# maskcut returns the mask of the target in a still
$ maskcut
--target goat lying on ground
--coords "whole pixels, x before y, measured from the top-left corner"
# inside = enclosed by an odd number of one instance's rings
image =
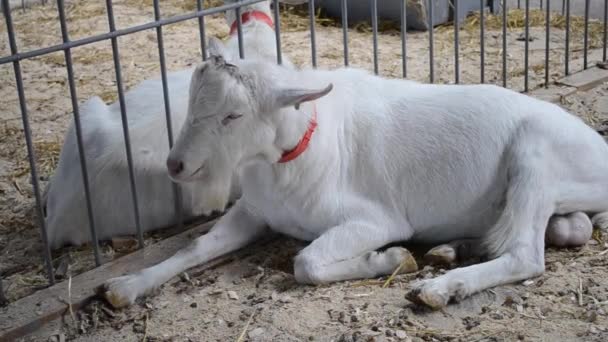
[[[121,120],[119,102],[106,106],[99,97],[93,97],[80,107],[83,140],[88,169],[94,220],[99,240],[118,235],[135,234],[136,230]],[[126,94],[126,105],[133,158],[133,163],[142,229],[146,231],[175,224],[175,200],[165,163],[169,150],[161,79],[146,80]],[[74,126],[73,122],[67,132],[57,167],[44,198],[49,239],[52,249],[69,243],[77,245],[91,241],[81,169]],[[276,61],[276,46],[269,1],[243,6],[243,35],[245,56]],[[186,116],[188,87],[193,68],[167,74],[171,115],[174,131],[178,132]],[[206,194],[200,182],[182,185],[182,200],[185,219],[201,215],[205,206]],[[238,39],[234,33],[229,40],[227,52],[233,58],[238,58]],[[232,202],[240,196],[240,187],[235,183],[228,199]],[[236,21],[235,10],[226,12],[226,19],[229,25]],[[283,63],[291,67],[290,62],[283,57]],[[225,0],[229,4],[237,0]]]
[[[261,237],[269,228],[312,243],[296,256],[293,268],[297,282],[315,284],[390,274],[410,254],[402,247],[391,247],[381,254],[374,250],[390,243],[408,240],[437,244],[464,238],[480,239],[491,261],[450,271],[442,276],[415,284],[408,298],[435,308],[445,306],[450,298],[461,298],[491,287],[536,276],[544,271],[545,230],[552,215],[567,218],[574,213],[590,212],[605,229],[608,206],[608,146],[596,132],[558,106],[491,85],[460,86],[430,85],[401,80],[388,80],[356,69],[294,71],[261,61],[236,61],[235,65],[226,63],[219,50],[214,58],[198,67],[192,77],[187,119],[166,163],[172,178],[179,182],[199,181],[208,184],[207,197],[219,199],[209,210],[221,209],[231,185],[230,175],[237,170],[244,194],[212,230],[166,261],[136,273],[108,280],[103,288],[106,299],[116,307],[124,306],[184,270],[237,249]]]

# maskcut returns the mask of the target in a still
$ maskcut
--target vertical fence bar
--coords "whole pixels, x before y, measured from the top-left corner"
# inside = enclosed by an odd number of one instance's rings
[[[605,0],[604,5],[604,16],[603,37],[603,61],[607,61],[608,59],[607,53],[608,45],[608,0]]]
[[[550,40],[550,22],[551,18],[550,9],[550,0],[547,0],[546,5],[546,35],[545,58],[545,88],[549,88],[549,76],[550,72],[549,68]]]
[[[239,56],[240,60],[245,58],[243,42],[242,22],[241,7],[241,6],[235,8],[236,19],[237,25],[237,40],[238,44]]]
[[[434,23],[433,16],[433,0],[430,0],[427,2],[428,6],[428,13],[429,19],[428,23],[429,37],[429,75],[430,83],[434,83],[434,39],[433,34],[434,28],[433,21]]]
[[[2,275],[0,273],[0,307],[1,307],[5,306],[8,302],[8,299],[7,299],[5,294],[4,291],[2,279]]]
[[[503,0],[502,7],[503,14],[502,19],[502,79],[503,87],[507,87],[508,78],[507,73],[507,30],[508,10],[506,0]]]
[[[480,83],[485,83],[485,0],[480,0]],[[504,60],[503,63],[504,65]]]
[[[170,103],[166,67],[162,26],[158,26],[156,29],[158,50],[159,54],[159,60],[161,75],[166,123],[167,133],[169,148],[172,148],[174,142]],[[173,194],[174,198],[176,225],[180,231],[183,227],[183,208],[181,187],[176,182],[171,182],[172,184]],[[154,0],[153,2],[155,22],[156,21],[160,20],[160,11],[159,0]]]
[[[98,267],[101,263],[98,239],[97,235],[93,209],[91,199],[90,185],[85,152],[83,141],[78,101],[74,78],[72,58],[70,49],[65,49],[64,54],[66,65],[68,81],[74,120],[75,132],[77,140],[77,144],[83,183],[86,203],[87,212],[95,262]],[[69,42],[69,38],[65,13],[64,0],[57,0],[58,12],[63,43]]]
[[[348,15],[347,0],[341,0],[341,5],[342,27],[343,41],[344,61],[344,65],[347,66],[349,65],[349,61],[348,38]]]
[[[198,19],[199,31],[199,35],[201,51],[203,61],[207,60],[206,41],[206,36],[205,29],[204,16],[199,16]],[[197,0],[197,11],[199,11],[203,10],[203,3],[202,5],[203,0]]]
[[[13,62],[13,66],[18,94],[20,108],[23,127],[26,143],[28,158],[30,169],[30,174],[36,205],[36,211],[38,218],[41,237],[43,245],[43,254],[45,261],[46,272],[51,285],[55,283],[54,272],[52,265],[52,258],[50,248],[48,241],[47,231],[42,208],[39,181],[35,159],[36,161],[32,140],[22,79],[20,62],[17,60]],[[8,0],[2,0],[4,14],[6,25],[11,55],[15,55],[18,53],[9,4]]]
[[[280,36],[281,36],[280,31],[280,21],[279,4],[278,0],[273,0],[274,21],[275,33],[275,39],[277,59],[277,64],[281,65],[282,63],[281,39]]]
[[[402,70],[403,78],[407,78],[407,47],[406,43],[407,37],[407,1],[401,1],[401,32],[402,54]]]
[[[565,75],[569,75],[569,65],[570,59],[569,55],[570,43],[570,18],[571,20],[570,11],[570,0],[566,0],[566,29],[565,36],[566,34],[565,41]]]
[[[371,0],[371,8],[373,40],[373,52],[374,74],[378,74],[378,28],[377,5],[377,0]]]
[[[453,0],[454,6],[454,61],[455,83],[458,84],[460,83],[460,76],[459,55],[459,31],[460,27],[459,22],[459,0]]]
[[[588,67],[588,40],[589,20],[589,5],[590,1],[589,0],[585,0],[584,19],[584,69],[586,70]]]
[[[308,4],[309,14],[310,35],[311,41],[311,59],[312,65],[315,69],[317,66],[317,59],[316,46],[315,23],[315,1],[313,0],[309,0]]]
[[[120,59],[117,38],[113,37],[111,40],[113,59],[115,70],[117,88],[120,107],[123,132],[123,136],[125,140],[125,149],[127,160],[132,198],[134,216],[139,244],[139,248],[144,247],[143,234],[140,219],[138,202],[135,179],[133,168],[132,154],[126,109],[126,105],[124,97],[124,90],[122,82]],[[106,0],[106,4],[109,28],[110,32],[116,31],[113,12],[112,0]]]
[[[542,11],[543,7],[543,0],[540,0],[540,8]]]
[[[518,0],[517,3],[517,8],[520,9],[521,9],[521,0]],[[507,6],[502,6],[505,7]]]
[[[529,18],[530,0],[525,0],[525,56],[524,69],[525,67],[524,91],[528,93],[529,87]]]

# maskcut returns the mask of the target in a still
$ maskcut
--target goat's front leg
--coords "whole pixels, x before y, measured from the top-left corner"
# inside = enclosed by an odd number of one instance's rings
[[[102,287],[103,295],[111,305],[117,308],[130,305],[139,297],[147,293],[187,269],[221,256],[238,249],[252,242],[262,235],[266,229],[266,225],[263,219],[251,212],[244,201],[240,200],[217,223],[210,232],[200,237],[168,259],[154,266],[145,269],[139,272],[120,277],[109,279]]]
[[[412,232],[411,227],[386,227],[366,221],[353,220],[332,228],[315,240],[295,257],[294,270],[296,280],[301,283],[315,284],[346,280],[370,278],[390,274],[402,263],[401,273],[417,271],[417,264],[409,251],[401,247],[392,247],[383,252],[374,251],[392,242],[403,241],[411,238]]]

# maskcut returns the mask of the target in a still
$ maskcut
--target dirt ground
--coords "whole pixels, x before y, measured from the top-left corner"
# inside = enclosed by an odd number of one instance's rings
[[[403,297],[412,278],[435,276],[444,271],[426,268],[417,274],[398,276],[388,288],[381,288],[382,281],[348,282],[319,287],[297,286],[293,280],[291,258],[302,245],[298,242],[285,239],[251,249],[251,256],[199,274],[194,269],[188,280],[174,280],[164,286],[159,293],[122,312],[111,311],[101,303],[94,303],[74,320],[68,317],[64,325],[53,324],[27,340],[60,340],[60,335],[79,341],[135,341],[145,337],[150,341],[233,341],[246,329],[245,339],[267,341],[333,340],[337,341],[400,340],[573,340],[600,341],[608,339],[608,261],[604,252],[608,246],[599,236],[585,247],[566,250],[547,250],[547,273],[529,283],[502,287],[486,292],[439,312],[429,312],[412,307]],[[9,301],[16,300],[46,285],[28,167],[12,64],[0,67],[0,210],[0,270]],[[56,163],[65,131],[72,116],[63,53],[55,53],[22,62],[25,89],[41,183],[44,187]],[[117,98],[110,43],[102,42],[72,50],[79,102],[98,94],[108,103]],[[159,74],[158,55],[155,31],[151,30],[119,38],[123,78],[126,88]],[[20,52],[60,43],[61,36],[55,8],[51,5],[13,12]],[[165,52],[169,71],[182,69],[200,61],[197,21],[191,21],[164,27]],[[107,31],[107,19],[103,2],[66,1],[70,38],[74,40]],[[608,82],[589,91],[564,97],[562,105],[598,129],[605,129],[608,118]],[[285,54],[299,66],[310,66],[310,41],[306,18],[298,16],[292,8],[286,8],[282,16],[282,41]],[[472,17],[464,24],[460,34],[461,83],[479,83],[480,47],[477,17]],[[507,66],[510,89],[523,90],[524,61],[521,13],[512,10],[509,20]],[[342,29],[320,17],[316,30],[319,67],[337,67],[343,64]],[[380,75],[392,77],[402,77],[400,32],[383,23],[379,41]],[[424,32],[407,32],[407,78],[427,82],[429,73],[428,34]],[[454,81],[453,29],[447,26],[435,28],[435,82],[449,83]],[[502,35],[495,18],[489,18],[485,38],[485,82],[500,84],[502,79]],[[353,25],[349,30],[349,54],[351,65],[373,70],[370,25]],[[116,27],[124,28],[153,20],[152,2],[143,0],[115,0]],[[530,84],[532,90],[544,83],[544,21],[535,20],[531,29]],[[76,274],[94,267],[89,247],[64,248],[53,253],[55,266],[69,264],[68,273]],[[563,77],[564,45],[563,20],[552,21],[550,61],[551,81]],[[574,24],[571,45],[571,71],[582,69],[582,28]],[[196,1],[179,0],[161,3],[161,14],[166,17],[194,10]],[[206,18],[206,34],[227,37],[228,30],[222,15]],[[598,23],[592,23],[590,61],[598,60],[601,55]],[[5,23],[0,24],[0,55],[9,55]],[[103,243],[102,252],[106,262],[118,255],[109,245]],[[167,234],[150,234],[145,241],[149,245]],[[535,19],[543,18],[543,13],[535,13]]]

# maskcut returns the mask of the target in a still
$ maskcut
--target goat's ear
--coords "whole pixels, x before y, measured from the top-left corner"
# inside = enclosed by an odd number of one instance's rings
[[[215,37],[211,36],[208,40],[208,55],[211,56],[216,56],[221,57],[225,59],[227,55],[225,46],[224,45],[222,41]]]
[[[333,89],[333,84],[330,83],[328,86],[322,89],[303,89],[299,88],[285,89],[278,90],[276,96],[276,103],[279,108],[294,106],[297,109],[299,109],[299,105],[304,102],[313,101],[326,95]]]

